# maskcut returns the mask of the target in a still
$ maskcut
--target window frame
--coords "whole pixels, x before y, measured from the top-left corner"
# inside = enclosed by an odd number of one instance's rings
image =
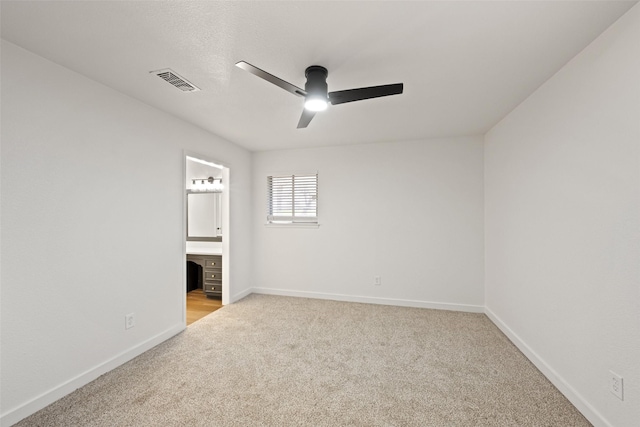
[[[319,208],[318,204],[319,194],[319,175],[317,171],[312,172],[280,173],[270,173],[266,175],[267,193],[267,203],[266,226],[275,227],[308,227],[315,228],[319,227]],[[297,204],[296,199],[296,177],[302,178],[302,182],[314,176],[315,180],[313,190],[314,194],[315,216],[296,215],[295,208]],[[292,216],[273,215],[274,208],[273,203],[274,198],[273,187],[273,178],[284,180],[291,179],[291,190],[285,189],[285,193],[290,190],[291,194],[290,200],[284,200],[283,204],[291,208]],[[282,198],[282,195],[278,197]]]

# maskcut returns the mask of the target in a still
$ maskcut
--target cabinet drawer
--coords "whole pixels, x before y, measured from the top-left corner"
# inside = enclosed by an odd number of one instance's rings
[[[205,283],[204,288],[204,292],[207,293],[221,293],[222,291],[222,284],[218,283],[213,284]]]
[[[222,272],[219,270],[205,270],[203,274],[205,282],[207,282],[218,281],[218,282],[222,281]]]
[[[222,267],[221,257],[217,257],[213,256],[215,257],[207,257],[206,261],[205,262],[205,268],[212,268],[221,269]]]

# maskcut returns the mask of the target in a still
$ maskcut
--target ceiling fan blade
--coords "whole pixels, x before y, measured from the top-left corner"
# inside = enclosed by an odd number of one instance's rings
[[[306,128],[315,115],[317,113],[316,112],[305,109],[304,109],[297,126],[298,129],[302,128]]]
[[[361,88],[331,92],[327,94],[332,105],[335,105],[350,102],[398,94],[403,94],[403,83],[394,84]]]
[[[269,82],[295,95],[304,97],[306,95],[306,91],[277,77],[258,68],[244,61],[241,61],[235,64],[236,66]]]

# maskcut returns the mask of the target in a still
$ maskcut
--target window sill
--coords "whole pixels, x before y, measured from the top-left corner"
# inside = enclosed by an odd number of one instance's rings
[[[276,228],[319,228],[320,224],[318,223],[264,223],[265,227]]]

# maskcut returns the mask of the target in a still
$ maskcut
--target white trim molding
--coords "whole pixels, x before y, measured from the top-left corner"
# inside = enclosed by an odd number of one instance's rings
[[[29,401],[0,415],[0,426],[10,426],[42,409],[106,373],[131,360],[181,332],[185,329],[185,325],[179,324],[133,347],[118,354],[112,358],[51,389]]]
[[[254,287],[251,290],[252,293],[273,295],[299,297],[351,302],[365,303],[396,306],[445,310],[478,313],[484,313],[484,306],[480,305],[474,305],[438,302],[414,300],[395,299],[337,294],[333,294],[303,291]]]
[[[252,288],[250,288],[233,295],[230,299],[230,304],[232,304],[244,298],[252,293]]]
[[[607,420],[557,372],[543,359],[521,338],[498,317],[489,307],[485,307],[485,313],[489,318],[508,338],[541,372],[595,427],[613,427]]]

